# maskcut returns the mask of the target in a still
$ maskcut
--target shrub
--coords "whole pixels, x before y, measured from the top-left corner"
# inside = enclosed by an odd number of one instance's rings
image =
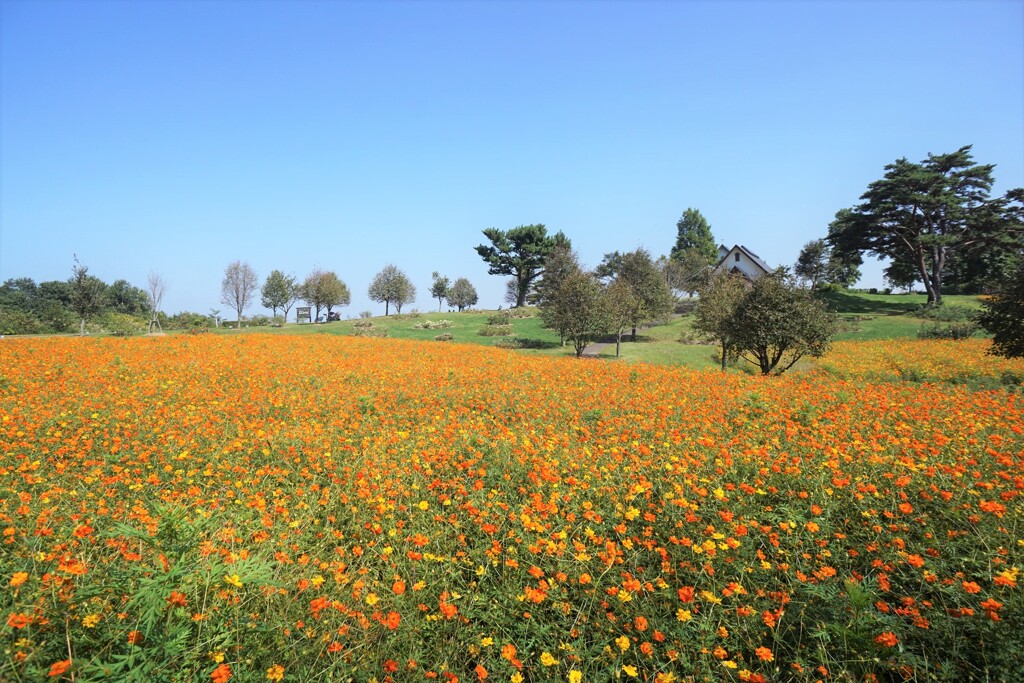
[[[204,314],[193,312],[183,311],[169,317],[163,325],[165,329],[182,329],[205,328],[210,327],[210,317]],[[230,322],[232,327],[235,321],[225,321],[221,324],[227,328]]]
[[[114,336],[130,336],[134,334],[144,332],[147,326],[147,321],[130,315],[112,312],[107,312],[99,318],[98,323],[102,330]]]
[[[451,333],[443,333],[434,337],[435,341],[447,342],[448,341],[452,341],[455,339]]]
[[[917,317],[924,318],[941,322],[971,322],[976,320],[978,316],[978,311],[974,309],[963,306],[955,305],[942,305],[940,306],[925,306],[918,310]]]
[[[373,326],[375,327],[369,327],[357,328],[353,331],[355,336],[364,337],[368,337],[383,338],[388,336],[387,328]]]
[[[522,306],[510,309],[505,312],[510,319],[525,319],[534,317],[538,314],[538,310],[536,307],[528,306]]]
[[[272,320],[269,316],[258,314],[252,316],[245,321],[245,325],[253,327],[261,327],[271,325]]]
[[[6,335],[35,334],[45,332],[45,328],[41,322],[29,314],[19,311],[10,311],[0,310],[0,334]]]
[[[363,319],[367,319],[372,317],[372,311],[366,310],[359,313],[359,317]]]
[[[514,329],[512,325],[508,324],[489,324],[482,327],[478,333],[481,336],[489,337],[492,336],[508,336],[514,334]]]
[[[449,320],[438,320],[436,321],[426,320],[413,325],[414,329],[427,329],[425,330],[444,329],[450,328],[453,326],[453,322]]]
[[[494,326],[503,325],[510,325],[512,317],[509,311],[505,311],[500,311],[497,313],[488,317],[488,325]]]
[[[365,329],[374,328],[374,323],[370,320],[362,319],[354,322],[353,327],[358,330],[361,329]]]
[[[930,325],[922,325],[917,334],[919,339],[939,339],[958,340],[970,338],[978,331],[978,324],[973,322],[952,323],[946,326],[941,325],[938,321]]]

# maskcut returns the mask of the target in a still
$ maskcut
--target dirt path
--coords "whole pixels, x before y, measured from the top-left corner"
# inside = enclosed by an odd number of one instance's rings
[[[609,347],[613,347],[614,343],[595,342],[587,345],[582,354],[585,357],[599,357],[604,350]]]

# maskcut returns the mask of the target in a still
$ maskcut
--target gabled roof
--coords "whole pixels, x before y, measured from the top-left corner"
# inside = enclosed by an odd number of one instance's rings
[[[771,272],[772,268],[767,265],[760,257],[743,245],[735,245],[730,249],[728,249],[724,257],[716,264],[716,268],[722,264],[734,250],[739,250],[744,254],[767,274]],[[719,248],[724,249],[724,244]]]

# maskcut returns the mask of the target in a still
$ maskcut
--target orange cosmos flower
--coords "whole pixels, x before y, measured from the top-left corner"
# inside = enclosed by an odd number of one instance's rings
[[[221,663],[211,672],[210,676],[213,683],[226,683],[232,676],[232,671],[230,666],[226,663]]]
[[[895,647],[899,642],[898,636],[891,632],[884,632],[874,638],[875,642],[886,647]]]

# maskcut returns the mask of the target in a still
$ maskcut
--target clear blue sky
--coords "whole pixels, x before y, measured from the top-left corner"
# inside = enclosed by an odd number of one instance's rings
[[[107,283],[122,277],[143,288],[148,271],[159,271],[168,283],[165,311],[227,309],[219,301],[223,268],[237,258],[250,262],[262,279],[274,268],[302,277],[316,266],[336,271],[353,291],[346,315],[383,310],[365,295],[372,275],[389,262],[405,270],[420,290],[415,306],[429,311],[430,271],[473,280],[486,308],[501,304],[505,279],[489,275],[473,248],[483,240],[481,229],[541,222],[568,235],[585,263],[594,266],[605,252],[645,247],[657,256],[672,248],[678,218],[688,206],[702,210],[719,242],[745,244],[773,265],[792,264],[804,242],[823,236],[836,210],[853,205],[886,164],[902,156],[915,161],[973,143],[976,162],[996,164],[997,194],[1024,183],[1024,4],[1015,1],[797,2],[121,2],[0,0],[0,280],[24,275],[39,281],[68,278],[74,255]],[[869,259],[861,285],[882,286],[881,267]]]

